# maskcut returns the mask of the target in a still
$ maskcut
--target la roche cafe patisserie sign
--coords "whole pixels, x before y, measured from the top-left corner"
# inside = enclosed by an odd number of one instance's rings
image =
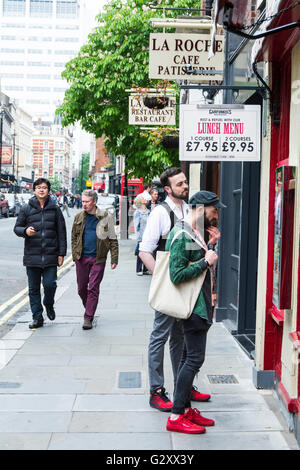
[[[222,72],[224,65],[224,35],[216,35],[213,40],[214,55],[209,58],[211,46],[211,36],[207,34],[158,33],[150,33],[149,54],[149,78],[168,80],[182,80],[187,79],[201,83],[202,82],[206,83],[212,80],[219,81],[223,80],[223,73],[216,74],[215,72]],[[191,75],[187,73],[186,67],[191,67],[193,71],[197,71],[197,75]]]

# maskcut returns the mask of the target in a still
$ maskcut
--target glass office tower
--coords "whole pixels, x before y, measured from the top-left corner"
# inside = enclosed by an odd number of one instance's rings
[[[85,2],[78,0],[0,0],[0,74],[2,91],[16,101],[16,103],[32,115],[34,119],[40,118],[46,121],[53,121],[55,109],[62,101],[68,84],[60,77],[66,62],[76,56],[83,41],[82,30],[81,26],[85,10]]]

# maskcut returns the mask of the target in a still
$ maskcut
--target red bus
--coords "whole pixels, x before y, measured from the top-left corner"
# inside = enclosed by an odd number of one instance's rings
[[[93,189],[98,191],[100,192],[103,191],[104,193],[105,187],[105,182],[96,182],[95,184],[94,182]]]

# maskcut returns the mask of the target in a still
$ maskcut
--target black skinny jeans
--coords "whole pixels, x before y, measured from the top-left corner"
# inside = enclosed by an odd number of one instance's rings
[[[191,407],[190,395],[194,379],[204,362],[205,356],[207,332],[211,325],[197,314],[192,314],[189,319],[182,321],[184,332],[184,347],[182,359],[179,368],[173,401],[172,413],[183,415],[186,409]]]

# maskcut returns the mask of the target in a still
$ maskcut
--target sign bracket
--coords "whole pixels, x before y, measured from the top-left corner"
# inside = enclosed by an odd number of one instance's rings
[[[260,38],[264,38],[271,35],[284,31],[291,29],[298,28],[300,27],[300,22],[298,21],[270,29],[257,34],[252,35],[244,32],[240,29],[235,28],[232,23],[233,7],[229,2],[225,7],[223,17],[223,24],[227,31],[233,34],[240,36],[249,40],[255,40]]]
[[[201,85],[197,84],[187,85],[181,85],[180,88],[183,89],[202,89],[202,91],[215,92],[222,90],[231,90],[237,92],[245,90],[252,90],[256,91],[261,95],[263,99],[267,99],[267,93],[269,94],[270,104],[270,114],[273,115],[273,94],[271,89],[257,71],[257,67],[256,63],[253,63],[252,66],[253,71],[257,79],[257,81],[262,83],[262,86],[254,85]],[[191,73],[194,74],[202,74],[202,71],[193,70]],[[190,71],[187,68],[187,73]]]
[[[188,85],[180,85],[181,90],[182,89],[186,89],[190,90],[191,89],[208,90],[208,91],[212,90],[216,91],[225,90],[239,91],[240,90],[253,90],[259,92],[265,99],[266,91],[266,86],[244,85],[195,85],[190,84]]]

